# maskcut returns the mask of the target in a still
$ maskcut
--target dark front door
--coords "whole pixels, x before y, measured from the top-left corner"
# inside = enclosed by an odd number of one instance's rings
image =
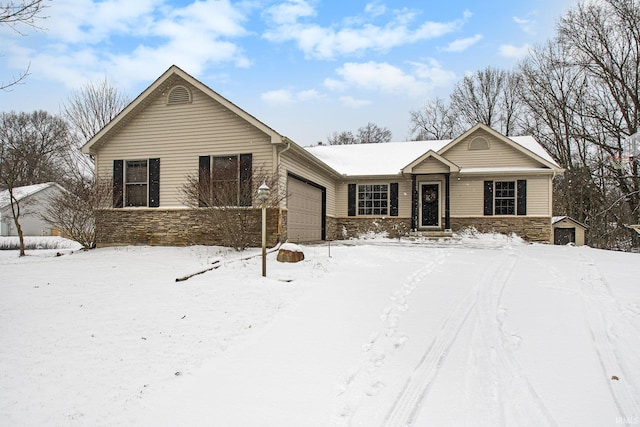
[[[439,184],[421,184],[421,198],[422,202],[421,213],[421,226],[426,227],[433,227],[439,225]]]

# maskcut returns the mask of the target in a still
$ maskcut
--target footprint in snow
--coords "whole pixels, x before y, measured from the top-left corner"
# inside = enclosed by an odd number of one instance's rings
[[[375,381],[374,383],[369,386],[365,392],[368,396],[374,396],[378,394],[379,392],[385,385],[382,381]]]

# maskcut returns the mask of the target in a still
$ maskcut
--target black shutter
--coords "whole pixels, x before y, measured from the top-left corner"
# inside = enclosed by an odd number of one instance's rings
[[[210,204],[211,196],[211,156],[199,156],[199,191],[200,197],[198,203],[199,207],[207,206]]]
[[[391,183],[390,186],[390,216],[398,216],[398,183]]]
[[[160,181],[160,161],[159,157],[154,159],[149,159],[149,202],[148,207],[159,207],[160,199],[159,201]]]
[[[252,153],[246,154],[240,154],[240,170],[239,174],[240,180],[240,201],[239,199],[240,206],[252,206],[253,193],[252,182]]]
[[[356,216],[356,184],[348,184],[348,216]]]
[[[526,203],[527,205],[527,180],[517,180],[517,215],[527,215]]]
[[[113,208],[123,208],[123,182],[124,178],[123,169],[123,160],[113,160]]]
[[[494,190],[493,181],[484,181],[484,215],[489,216],[493,215],[493,210]]]

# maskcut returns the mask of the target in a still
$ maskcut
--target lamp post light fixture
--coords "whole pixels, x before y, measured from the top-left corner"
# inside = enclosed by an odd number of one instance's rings
[[[260,186],[257,191],[257,199],[261,202],[262,216],[262,276],[265,277],[266,275],[266,203],[269,198],[270,194],[270,189],[264,181]]]

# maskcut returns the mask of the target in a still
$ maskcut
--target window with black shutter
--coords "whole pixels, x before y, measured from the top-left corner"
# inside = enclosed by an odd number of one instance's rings
[[[527,185],[526,180],[519,180],[515,181],[484,181],[484,215],[503,215],[507,216],[516,215],[524,216],[527,212],[526,204],[527,192]]]
[[[253,197],[252,178],[252,153],[220,156],[199,156],[199,170],[200,195],[199,206],[252,206]]]
[[[113,208],[132,207],[159,207],[160,203],[160,158],[153,159],[121,160],[114,160],[113,169]]]

